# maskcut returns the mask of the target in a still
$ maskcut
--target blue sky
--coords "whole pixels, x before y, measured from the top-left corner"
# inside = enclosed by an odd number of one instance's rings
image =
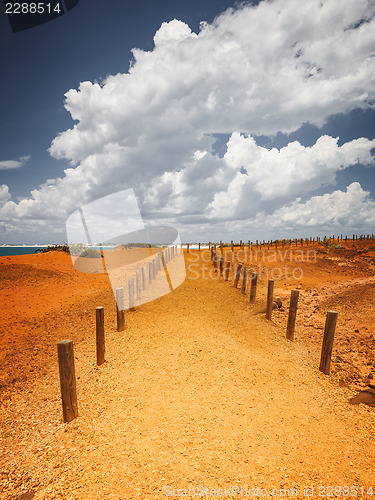
[[[13,33],[4,11],[0,16],[1,63],[0,102],[0,243],[50,243],[66,241],[65,221],[77,208],[118,191],[133,187],[143,218],[153,224],[177,227],[184,241],[276,238],[374,231],[375,215],[375,110],[375,2],[371,0],[315,1],[279,0],[238,5],[230,1],[131,2],[116,0],[81,0],[76,7],[62,17],[28,30]]]

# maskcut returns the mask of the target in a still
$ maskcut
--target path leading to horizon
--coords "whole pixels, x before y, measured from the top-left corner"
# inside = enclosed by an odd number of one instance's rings
[[[330,486],[356,486],[359,498],[374,482],[375,433],[373,409],[363,405],[354,407],[348,404],[350,391],[339,387],[334,379],[321,374],[302,346],[286,341],[282,330],[261,315],[256,315],[245,297],[223,280],[193,279],[191,273],[183,284],[172,293],[126,314],[126,332],[107,331],[107,362],[101,367],[94,366],[95,338],[75,344],[79,413],[79,418],[69,424],[62,424],[57,371],[37,384],[14,397],[2,416],[1,447],[4,451],[1,467],[4,499],[15,499],[21,491],[35,491],[34,499],[106,500],[176,498],[208,488],[206,497],[240,498],[251,490],[285,497],[287,490],[295,489],[301,499],[305,488],[314,487],[314,498],[323,492],[328,497]],[[199,262],[196,268],[210,270],[210,263]]]

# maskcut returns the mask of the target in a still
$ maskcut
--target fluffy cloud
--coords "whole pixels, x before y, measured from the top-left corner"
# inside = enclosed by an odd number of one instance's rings
[[[336,173],[340,170],[357,163],[365,165],[375,165],[375,159],[371,152],[375,145],[375,140],[370,140],[363,138],[351,141],[339,147],[337,138],[326,136],[321,136],[313,147],[305,147],[296,141],[279,150],[274,148],[270,150],[257,145],[254,139],[234,132],[227,144],[227,151],[224,157],[225,162],[233,172],[232,177],[225,190],[215,194],[213,202],[209,206],[211,210],[211,218],[245,218],[252,215],[257,210],[268,210],[274,208],[276,204],[288,202],[300,195],[306,194],[316,189],[334,184]],[[251,200],[251,210],[248,204]]]
[[[0,161],[0,170],[6,170],[17,169],[23,167],[27,162],[30,158],[30,154],[29,156],[25,156],[21,157],[17,160]]]
[[[365,227],[370,228],[374,226],[375,222],[375,202],[369,199],[369,192],[363,190],[358,182],[354,182],[348,186],[346,192],[338,190],[332,193],[310,198],[307,202],[301,204],[301,199],[297,198],[293,203],[276,211],[272,216],[264,218],[258,217],[257,221],[253,221],[254,225],[266,224],[272,227],[280,227],[284,228],[291,227],[297,229],[320,226],[329,228],[342,227],[361,228]]]
[[[307,121],[321,126],[328,115],[370,105],[375,93],[375,61],[373,55],[375,5],[373,1],[334,0],[303,2],[296,0],[276,0],[225,12],[211,25],[203,24],[199,35],[194,34],[185,23],[175,20],[163,24],[154,37],[155,47],[153,51],[133,50],[134,61],[128,73],[108,77],[102,86],[88,82],[81,83],[78,91],[73,89],[66,94],[66,108],[79,123],[72,129],[58,136],[52,143],[51,152],[55,157],[78,162],[112,142],[127,147],[132,147],[144,138],[163,139],[181,133],[230,133],[234,130],[248,131],[254,134],[274,134],[280,131],[291,132]],[[365,18],[370,20],[354,30],[353,26]]]
[[[228,216],[242,220],[260,213],[269,213],[294,200],[296,196],[320,187],[334,184],[336,171],[358,162],[371,164],[371,140],[359,139],[339,147],[335,138],[323,136],[311,149],[294,142],[279,151],[260,148],[251,137],[240,133],[269,135],[296,130],[306,121],[321,126],[329,115],[373,106],[375,93],[374,21],[375,5],[374,0],[331,0],[302,2],[298,0],[262,1],[258,6],[246,5],[226,11],[211,24],[203,23],[197,35],[185,23],[175,20],[163,24],[154,36],[155,48],[148,52],[133,48],[133,60],[127,73],[110,76],[101,84],[86,82],[66,93],[65,108],[77,122],[73,128],[58,135],[51,144],[50,155],[71,161],[72,168],[67,169],[63,178],[49,180],[31,193],[30,199],[16,203],[8,201],[0,212],[3,219],[49,219],[62,221],[79,206],[121,189],[135,188],[143,215],[172,221],[202,224],[209,218],[211,222]],[[231,133],[224,159],[214,154],[215,133]]]

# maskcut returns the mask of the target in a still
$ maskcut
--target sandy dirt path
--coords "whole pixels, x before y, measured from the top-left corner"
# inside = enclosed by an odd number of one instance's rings
[[[347,403],[353,393],[345,387],[339,387],[335,379],[321,374],[302,345],[286,341],[281,327],[259,315],[253,315],[259,304],[251,308],[246,298],[224,280],[188,279],[172,293],[126,314],[126,332],[116,333],[111,320],[107,324],[107,362],[101,367],[95,367],[95,340],[93,334],[75,345],[79,411],[80,417],[69,424],[62,424],[57,369],[56,364],[28,388],[15,394],[3,409],[1,416],[1,472],[2,498],[14,500],[27,491],[34,500],[65,499],[154,499],[186,497],[190,487],[190,497],[215,497],[237,498],[252,496],[276,495],[283,497],[292,496],[304,498],[304,488],[314,488],[313,498],[329,496],[331,486],[356,488],[358,498],[372,498],[366,493],[371,485],[375,494],[375,476],[373,466],[375,454],[374,409],[362,405],[354,407]],[[196,269],[209,271],[211,264],[199,260]],[[187,256],[188,277],[192,278],[191,267],[193,256]],[[342,489],[336,496],[350,496]]]

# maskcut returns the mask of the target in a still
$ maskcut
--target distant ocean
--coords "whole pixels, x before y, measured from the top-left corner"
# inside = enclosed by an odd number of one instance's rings
[[[34,250],[45,248],[44,246],[39,246],[41,247],[35,246],[0,246],[0,257],[5,256],[24,255],[28,254],[32,254],[36,251]]]
[[[39,250],[47,247],[49,245],[42,245],[40,246],[0,246],[0,257],[7,256],[34,254],[36,250]],[[101,247],[92,247],[100,250],[101,248],[104,249],[111,249],[115,247],[113,246],[105,246]]]

